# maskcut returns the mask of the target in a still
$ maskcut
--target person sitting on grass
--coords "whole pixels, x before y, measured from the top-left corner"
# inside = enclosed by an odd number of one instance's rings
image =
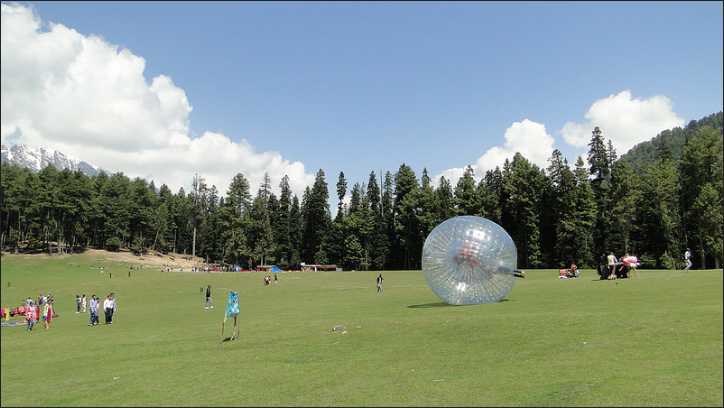
[[[579,272],[576,264],[574,263],[576,262],[572,262],[568,272],[569,276],[570,277],[574,278],[578,278],[580,276],[580,272]]]

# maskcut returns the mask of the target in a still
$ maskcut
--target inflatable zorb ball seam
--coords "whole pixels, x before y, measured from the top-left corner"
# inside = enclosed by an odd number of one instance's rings
[[[447,303],[455,305],[491,303],[500,302],[510,291],[514,283],[517,266],[517,252],[513,240],[501,226],[485,218],[473,216],[460,216],[446,220],[431,231],[424,243],[422,257],[422,269],[428,284],[434,293]]]

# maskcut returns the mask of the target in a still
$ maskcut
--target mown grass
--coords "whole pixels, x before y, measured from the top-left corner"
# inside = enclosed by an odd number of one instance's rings
[[[385,271],[385,295],[375,295],[375,272],[282,273],[279,285],[263,286],[261,273],[163,273],[150,267],[127,276],[128,266],[87,255],[60,257],[3,255],[1,304],[14,307],[26,297],[52,291],[59,315],[48,332],[38,326],[30,335],[24,328],[2,328],[1,405],[115,405],[241,405],[470,406],[571,405],[722,406],[722,271],[641,271],[636,279],[599,282],[590,270],[579,280],[558,281],[556,270],[529,271],[527,279],[520,279],[506,300],[493,305],[445,306],[428,288],[420,271]],[[120,305],[113,326],[87,327],[88,315],[75,313],[74,294],[103,296],[113,290]],[[240,291],[240,340],[222,343],[220,332],[224,299],[229,288]],[[204,311],[200,288],[211,283],[217,309]],[[347,334],[331,333],[335,324],[346,325]],[[104,264],[104,274],[95,268]]]

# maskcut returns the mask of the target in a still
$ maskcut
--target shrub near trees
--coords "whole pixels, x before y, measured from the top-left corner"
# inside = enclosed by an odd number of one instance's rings
[[[6,250],[68,252],[86,247],[114,249],[129,248],[137,252],[149,250],[195,254],[214,262],[234,263],[245,267],[275,263],[285,267],[302,263],[334,263],[349,269],[420,269],[422,245],[428,233],[442,221],[456,215],[482,215],[500,224],[510,233],[518,248],[518,264],[522,267],[559,267],[574,261],[579,265],[592,267],[605,251],[638,254],[648,267],[673,268],[687,247],[692,249],[695,267],[721,267],[723,253],[722,112],[665,132],[619,158],[601,128],[594,128],[586,161],[579,157],[572,168],[559,150],[554,151],[545,170],[537,167],[519,153],[499,167],[476,175],[469,166],[454,187],[442,176],[434,186],[425,168],[419,178],[410,166],[402,164],[395,173],[386,172],[383,177],[372,171],[366,181],[349,186],[343,172],[336,179],[337,214],[331,219],[328,184],[324,170],[318,170],[313,185],[306,189],[301,199],[291,192],[287,175],[279,181],[279,198],[272,191],[272,181],[267,175],[254,196],[244,174],[235,174],[224,197],[200,176],[193,177],[191,190],[172,193],[168,187],[118,173],[93,176],[47,167],[38,173],[3,163],[0,190],[0,246]],[[349,193],[349,205],[342,199]]]

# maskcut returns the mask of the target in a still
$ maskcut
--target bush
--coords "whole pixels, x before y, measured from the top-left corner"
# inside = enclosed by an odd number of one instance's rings
[[[133,242],[132,248],[131,248],[135,255],[141,255],[146,253],[145,241],[139,237],[136,237]]]
[[[675,259],[669,255],[667,251],[665,251],[661,258],[661,262],[662,266],[666,269],[676,269],[676,259]]]
[[[107,250],[115,252],[118,252],[121,247],[122,243],[120,239],[117,237],[112,237],[108,239],[107,239],[105,243],[105,246]]]

